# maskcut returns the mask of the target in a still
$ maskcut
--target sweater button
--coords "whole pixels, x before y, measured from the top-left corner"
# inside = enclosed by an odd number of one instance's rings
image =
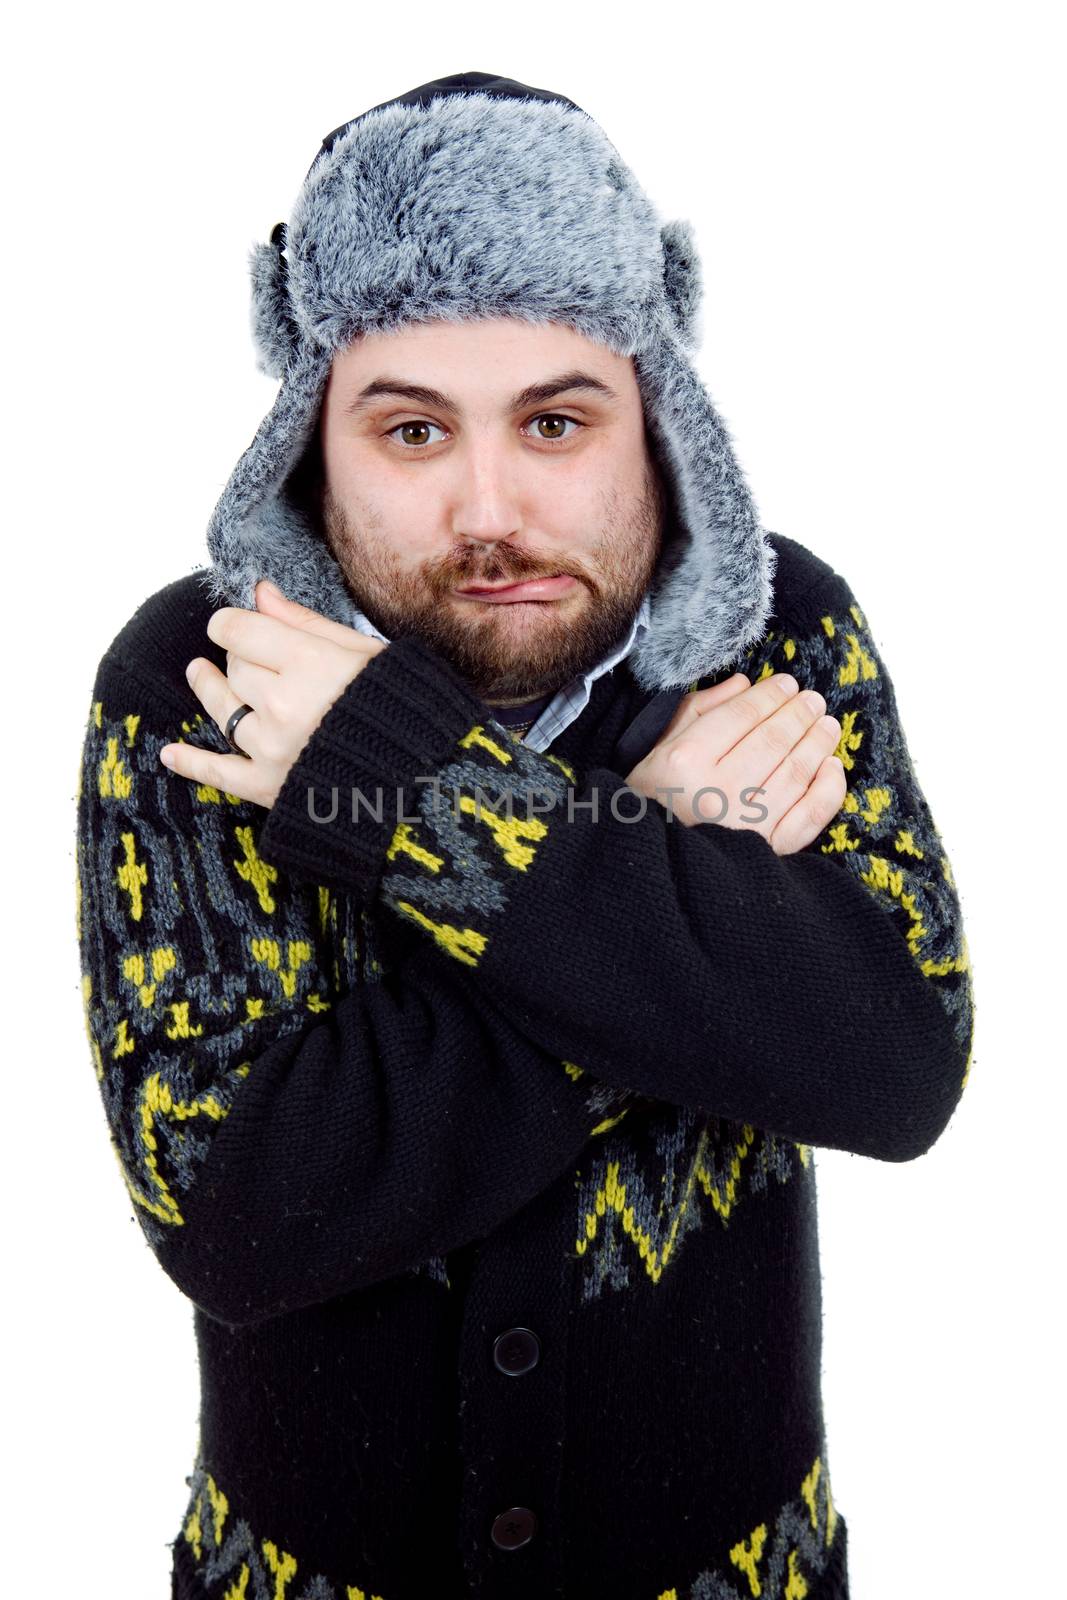
[[[525,1327],[517,1326],[507,1330],[497,1337],[493,1346],[493,1359],[497,1369],[508,1375],[523,1375],[539,1363],[540,1355],[540,1341],[533,1331]]]
[[[523,1546],[529,1542],[537,1528],[537,1518],[533,1511],[526,1507],[516,1506],[498,1515],[492,1524],[491,1537],[494,1544],[501,1549],[515,1549]]]

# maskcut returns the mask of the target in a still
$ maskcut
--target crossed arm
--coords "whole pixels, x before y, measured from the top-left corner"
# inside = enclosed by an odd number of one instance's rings
[[[974,998],[957,890],[899,724],[892,687],[860,609],[842,583],[818,595],[811,626],[778,625],[739,665],[754,680],[780,670],[821,691],[839,723],[847,787],[841,811],[806,849],[780,857],[759,832],[704,823],[687,828],[603,767],[583,771],[511,741],[440,662],[411,639],[382,649],[338,696],[288,769],[270,809],[159,765],[166,741],[226,750],[217,726],[110,651],[96,676],[78,796],[78,907],[86,1023],[113,1144],[141,1225],[168,1273],[211,1316],[249,1322],[375,1282],[484,1235],[567,1170],[586,1143],[648,1098],[694,1107],[802,1142],[903,1161],[927,1151],[949,1121],[970,1070]],[[408,796],[403,812],[324,825],[308,818],[308,789],[381,783]],[[493,812],[502,777],[539,792],[539,811]],[[435,773],[447,806],[414,777]]]

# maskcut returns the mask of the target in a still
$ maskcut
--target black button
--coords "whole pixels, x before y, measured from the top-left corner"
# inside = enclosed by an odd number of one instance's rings
[[[493,1347],[493,1357],[496,1368],[508,1375],[521,1375],[531,1370],[540,1361],[540,1341],[533,1331],[525,1327],[519,1326],[507,1330],[496,1338]]]
[[[516,1549],[528,1543],[538,1526],[536,1515],[529,1508],[518,1506],[501,1513],[494,1520],[491,1531],[491,1536],[494,1544],[503,1549]]]

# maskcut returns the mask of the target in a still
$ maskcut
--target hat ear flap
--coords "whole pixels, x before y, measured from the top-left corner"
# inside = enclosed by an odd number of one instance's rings
[[[280,380],[299,341],[298,329],[293,318],[287,283],[287,262],[283,253],[285,225],[278,223],[272,232],[270,244],[254,244],[248,258],[252,287],[251,328],[258,369],[273,378]]]
[[[663,279],[665,296],[675,327],[684,346],[695,349],[702,337],[700,318],[703,295],[702,270],[693,227],[687,219],[665,223],[660,230],[663,253]]]

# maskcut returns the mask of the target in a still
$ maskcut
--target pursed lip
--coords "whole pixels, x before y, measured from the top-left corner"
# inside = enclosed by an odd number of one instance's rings
[[[455,589],[455,593],[467,598],[500,603],[530,599],[552,599],[569,591],[577,581],[571,576],[563,573],[511,584],[476,586]]]

